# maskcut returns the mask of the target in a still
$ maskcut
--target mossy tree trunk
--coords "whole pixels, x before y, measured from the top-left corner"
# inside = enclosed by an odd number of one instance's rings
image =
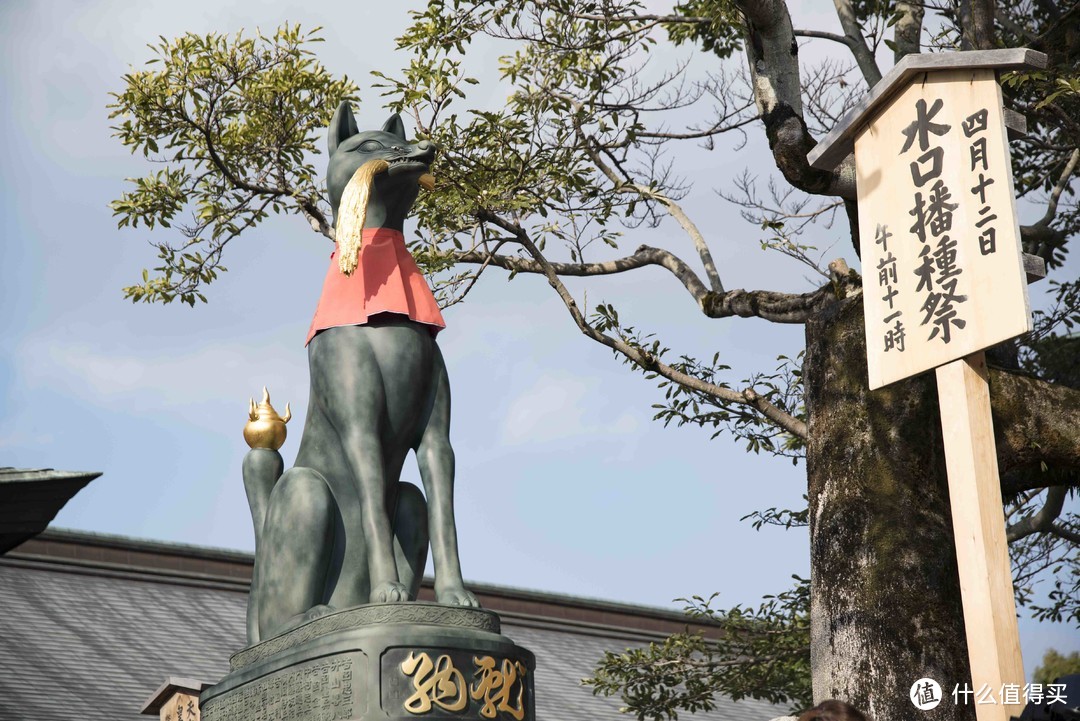
[[[950,694],[955,684],[970,680],[934,375],[926,374],[872,392],[868,390],[861,298],[834,304],[808,324],[804,378],[809,416],[808,473],[812,583],[812,662],[815,699],[838,698],[866,709],[876,721],[907,721],[917,714],[927,721],[972,721],[975,707],[956,706]],[[931,711],[918,711],[907,696],[913,683],[921,677],[934,678],[942,687],[943,702]]]

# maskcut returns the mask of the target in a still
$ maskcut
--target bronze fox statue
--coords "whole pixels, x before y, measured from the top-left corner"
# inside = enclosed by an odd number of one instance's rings
[[[400,237],[406,216],[418,196],[420,178],[428,172],[437,148],[427,141],[408,144],[401,118],[395,113],[380,130],[359,132],[349,103],[342,103],[330,123],[327,186],[338,236],[338,257],[342,253],[342,199],[362,166],[379,168],[370,180],[362,220],[364,244],[354,275],[345,274],[333,258],[309,340],[310,396],[306,423],[294,467],[284,472],[277,450],[253,449],[244,461],[244,478],[256,531],[256,558],[248,614],[248,644],[257,643],[331,611],[364,604],[416,600],[430,542],[434,562],[436,599],[442,604],[479,606],[475,596],[463,587],[453,509],[454,453],[450,443],[450,390],[445,364],[434,337],[442,318],[411,318],[413,305],[435,304],[425,283],[418,291],[417,271]],[[405,292],[427,293],[399,308],[386,306],[383,299],[398,292],[385,289],[407,276]],[[414,450],[425,492],[399,479],[409,451]],[[355,287],[367,299],[349,297]]]

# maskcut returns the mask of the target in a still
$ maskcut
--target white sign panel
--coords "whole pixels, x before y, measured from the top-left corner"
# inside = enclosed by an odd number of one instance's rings
[[[933,71],[910,83],[860,132],[855,141],[869,384],[871,390],[950,362],[1030,330],[1031,324],[1000,89],[993,70]]]

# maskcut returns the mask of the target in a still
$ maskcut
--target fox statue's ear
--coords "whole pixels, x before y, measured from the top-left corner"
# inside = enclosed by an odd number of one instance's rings
[[[388,119],[382,128],[382,131],[396,135],[403,140],[406,140],[405,129],[401,118],[399,114],[395,113]]]
[[[340,143],[359,132],[349,101],[343,101],[336,110],[328,129],[328,146],[331,156],[335,151]]]

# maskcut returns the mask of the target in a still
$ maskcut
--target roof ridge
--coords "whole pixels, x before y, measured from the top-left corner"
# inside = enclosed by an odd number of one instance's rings
[[[518,587],[471,580],[467,580],[468,585],[475,592],[564,605],[578,606],[627,614],[654,617],[695,625],[712,625],[701,619],[690,619],[681,609],[618,601],[586,596]],[[51,526],[36,538],[42,541],[78,542],[192,556],[223,559],[241,563],[253,563],[254,554],[249,551],[168,541],[148,539],[125,535],[55,527]],[[425,585],[432,585],[432,578],[424,576]]]
[[[41,540],[98,542],[104,545],[137,546],[141,550],[180,552],[202,556],[209,554],[227,557],[231,560],[253,562],[254,552],[245,550],[145,538],[127,535],[50,526],[36,537]]]

